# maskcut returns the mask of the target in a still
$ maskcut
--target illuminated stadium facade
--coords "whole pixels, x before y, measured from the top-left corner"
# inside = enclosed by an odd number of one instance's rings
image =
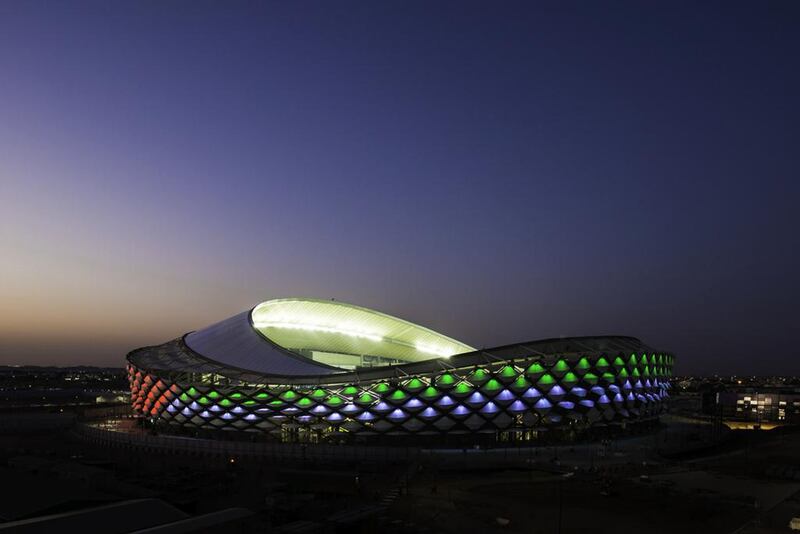
[[[500,439],[528,437],[544,429],[578,429],[656,420],[668,395],[673,356],[650,348],[636,338],[620,336],[584,337],[543,340],[480,350],[420,326],[372,310],[333,301],[306,299],[282,299],[263,302],[253,309],[161,345],[134,350],[127,355],[133,410],[164,430],[199,432],[259,433],[287,441],[411,435],[493,434]]]

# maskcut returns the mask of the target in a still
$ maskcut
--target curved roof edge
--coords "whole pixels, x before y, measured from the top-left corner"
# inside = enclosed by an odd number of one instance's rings
[[[501,346],[458,355],[446,360],[436,358],[426,361],[347,371],[336,369],[319,369],[320,364],[309,361],[316,368],[307,374],[284,374],[276,372],[259,372],[224,364],[197,353],[184,342],[187,336],[157,346],[140,348],[130,352],[127,356],[128,361],[139,368],[150,371],[217,373],[235,380],[260,383],[317,385],[351,383],[397,378],[445,369],[453,369],[479,365],[496,364],[513,360],[528,360],[539,357],[543,359],[581,355],[590,352],[613,352],[640,351],[670,354],[666,351],[657,350],[645,344],[636,338],[627,336],[589,336],[565,338],[553,338]]]
[[[339,371],[338,368],[316,362],[279,346],[269,340],[254,328],[251,321],[251,309],[197,331],[187,334],[184,338],[186,346],[199,355],[224,366],[230,366],[258,373],[286,375],[327,374]]]

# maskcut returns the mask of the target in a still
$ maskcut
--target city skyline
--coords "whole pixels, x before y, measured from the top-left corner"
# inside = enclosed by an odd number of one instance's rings
[[[454,7],[411,2],[400,5],[240,5],[236,10],[213,4],[0,4],[0,251],[0,364],[121,365],[127,351],[161,343],[273,298],[301,296],[355,303],[419,322],[478,348],[536,339],[580,335],[633,335],[676,355],[676,374],[799,374],[793,339],[800,316],[798,217],[800,120],[798,56],[800,7],[789,4],[706,3],[531,6],[511,3],[490,10],[477,2]]]

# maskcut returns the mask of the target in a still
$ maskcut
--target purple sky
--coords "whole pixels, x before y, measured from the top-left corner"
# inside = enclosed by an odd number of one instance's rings
[[[628,334],[678,355],[678,373],[799,373],[800,288],[800,2],[565,2],[541,3],[388,2],[48,2],[0,1],[0,363],[123,365],[125,352],[137,346],[162,342],[277,296],[333,297],[411,319],[479,347],[564,335]]]

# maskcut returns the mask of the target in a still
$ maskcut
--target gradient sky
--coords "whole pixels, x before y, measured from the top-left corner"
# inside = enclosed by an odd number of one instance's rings
[[[163,342],[274,297],[311,296],[357,303],[419,322],[478,347],[568,335],[627,334],[676,354],[678,373],[800,373],[800,281],[800,2],[356,2],[46,2],[0,1],[0,364],[123,364],[128,349]]]

